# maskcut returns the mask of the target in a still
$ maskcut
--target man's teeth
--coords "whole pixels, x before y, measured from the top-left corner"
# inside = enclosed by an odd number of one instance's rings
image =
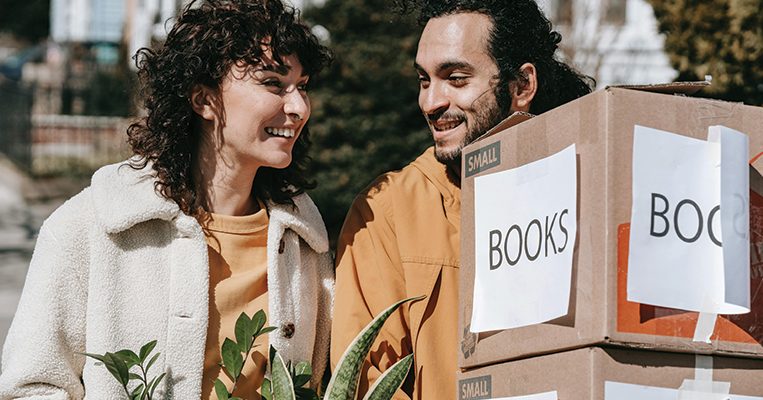
[[[443,131],[452,129],[460,125],[462,121],[452,121],[454,122],[436,124],[436,129],[439,131]]]
[[[295,136],[295,131],[294,129],[282,128],[278,128],[269,127],[265,128],[266,133],[277,136],[285,137],[290,138],[294,136]]]

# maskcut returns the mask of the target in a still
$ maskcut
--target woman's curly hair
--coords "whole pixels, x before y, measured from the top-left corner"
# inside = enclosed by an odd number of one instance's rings
[[[556,59],[555,54],[562,37],[559,33],[553,30],[551,22],[543,15],[535,0],[396,0],[395,4],[398,11],[403,13],[419,11],[419,23],[423,25],[430,19],[465,12],[476,12],[488,16],[493,24],[488,41],[488,51],[499,69],[499,82],[495,90],[499,107],[507,114],[511,104],[511,96],[510,83],[525,80],[519,69],[525,63],[532,63],[537,70],[538,88],[529,111],[537,115],[591,92],[595,82],[591,77],[576,72],[566,64]]]
[[[155,49],[141,48],[135,57],[143,84],[144,104],[148,116],[128,128],[128,142],[136,156],[132,160],[131,167],[138,169],[151,165],[157,176],[156,190],[163,196],[174,201],[188,214],[196,214],[195,205],[199,195],[194,177],[194,165],[201,141],[201,131],[197,125],[189,98],[195,85],[201,84],[211,88],[218,88],[235,63],[243,61],[253,66],[259,64],[266,48],[270,48],[276,62],[283,64],[280,57],[295,54],[301,64],[305,75],[314,76],[330,63],[332,55],[299,19],[298,12],[291,7],[284,6],[281,0],[204,0],[200,4],[195,0],[184,9],[164,42]],[[252,193],[256,198],[283,204],[293,204],[292,198],[316,186],[305,177],[310,143],[308,128],[304,127],[293,148],[291,164],[283,169],[263,167],[258,170],[253,184]]]

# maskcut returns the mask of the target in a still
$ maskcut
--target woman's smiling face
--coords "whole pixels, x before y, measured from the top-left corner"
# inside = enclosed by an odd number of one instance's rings
[[[222,104],[212,108],[220,111],[210,116],[202,114],[203,118],[213,124],[213,129],[205,129],[207,138],[212,139],[217,157],[227,166],[236,169],[256,170],[261,167],[285,168],[291,163],[293,146],[310,116],[310,106],[305,87],[309,78],[303,75],[303,69],[296,55],[282,56],[283,65],[274,60],[269,50],[261,58],[261,63],[254,66],[241,62],[234,64],[224,79],[216,96]]]

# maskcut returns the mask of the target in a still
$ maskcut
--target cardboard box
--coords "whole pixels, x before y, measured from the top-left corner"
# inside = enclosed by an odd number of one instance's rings
[[[712,369],[696,369],[697,365],[709,366],[706,359],[699,362],[694,355],[638,350],[592,347],[507,362],[456,373],[456,400],[469,400],[534,395],[556,391],[558,400],[614,400],[622,398],[613,396],[613,386],[625,387],[628,392],[650,390],[643,387],[669,389],[657,392],[665,392],[674,399],[679,397],[675,393],[680,389],[686,390],[702,386],[696,384],[698,378],[708,377],[725,391],[730,383],[729,395],[763,396],[763,360],[745,358],[704,356],[712,360]],[[640,398],[653,400],[659,397],[653,394],[645,395],[641,392]],[[725,397],[685,397],[689,398],[720,399]]]
[[[595,345],[614,345],[668,351],[759,357],[763,355],[763,235],[763,198],[755,192],[751,197],[751,295],[753,299],[753,311],[747,315],[717,317],[711,344],[692,341],[698,313],[631,303],[626,300],[625,285],[627,281],[628,238],[631,209],[632,157],[634,126],[639,125],[706,140],[709,126],[724,125],[749,135],[751,164],[763,172],[763,157],[756,158],[763,150],[763,108],[734,103],[615,87],[598,91],[534,118],[523,115],[514,115],[502,123],[485,138],[464,148],[462,191],[459,332],[458,365],[464,369],[508,360]],[[574,143],[576,147],[578,175],[577,236],[574,249],[570,306],[566,316],[545,323],[507,330],[477,333],[470,332],[474,283],[474,179],[479,176],[515,168],[559,152]],[[492,146],[500,146],[500,158],[476,171],[468,171],[468,154]]]

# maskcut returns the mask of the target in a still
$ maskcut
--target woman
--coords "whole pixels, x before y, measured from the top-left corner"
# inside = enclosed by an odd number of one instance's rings
[[[316,388],[326,365],[333,293],[333,271],[325,227],[317,209],[303,190],[312,187],[303,174],[310,140],[305,126],[311,111],[304,87],[331,59],[328,51],[280,0],[212,0],[186,8],[160,48],[138,52],[139,72],[145,83],[147,118],[128,129],[129,142],[136,156],[127,162],[105,167],[94,173],[91,186],[59,208],[42,226],[20,304],[4,346],[0,398],[101,399],[123,398],[123,390],[105,369],[77,352],[104,354],[122,349],[138,350],[143,344],[157,339],[160,355],[149,375],[168,374],[157,390],[158,398],[186,399],[215,398],[212,381],[220,377],[231,389],[232,381],[220,366],[220,347],[226,337],[235,338],[234,325],[241,311],[251,316],[260,308],[267,311],[270,325],[280,328],[261,339],[248,358],[234,396],[255,399],[265,373],[268,344],[273,345],[286,361],[311,361],[314,372],[310,385]]]

